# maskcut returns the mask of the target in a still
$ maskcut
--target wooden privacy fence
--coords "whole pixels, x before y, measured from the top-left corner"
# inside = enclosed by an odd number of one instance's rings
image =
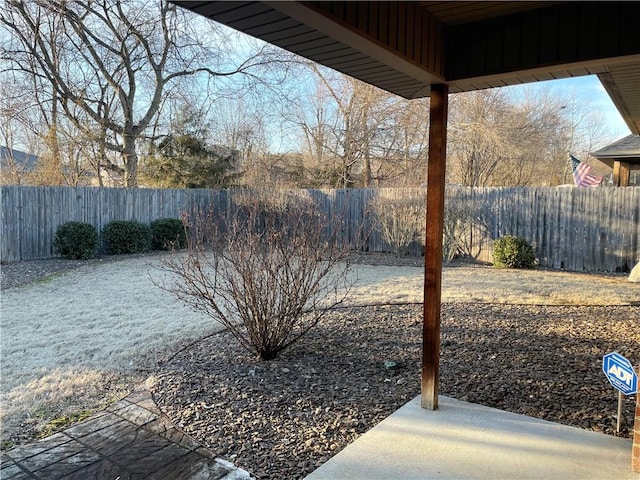
[[[474,188],[452,187],[447,189],[447,204],[471,212],[474,221],[465,233],[469,249],[476,259],[491,262],[492,241],[504,235],[520,236],[533,243],[541,266],[576,271],[627,272],[640,258],[640,187],[562,188],[545,187],[533,188]],[[57,226],[71,220],[90,223],[99,231],[111,220],[135,220],[146,223],[161,218],[179,218],[183,212],[191,213],[207,209],[214,203],[220,210],[228,208],[240,191],[100,188],[88,187],[38,187],[8,186],[1,189],[2,210],[0,259],[4,262],[54,257],[53,240]],[[372,199],[378,196],[401,201],[423,201],[425,190],[416,188],[400,189],[313,190],[299,192],[315,199],[329,215],[337,211],[343,212],[341,237],[355,246],[363,241],[362,248],[369,251],[390,251],[389,247],[375,228],[375,214],[370,206]],[[413,246],[413,254],[420,254],[423,246],[417,241]]]
[[[480,260],[491,261],[492,241],[504,235],[513,235],[523,237],[534,245],[539,264],[544,267],[574,271],[628,272],[640,259],[640,187],[610,187],[588,188],[558,187],[538,187],[534,188],[489,188],[461,189],[452,194],[460,201],[476,206],[480,216],[486,223],[486,229],[473,225],[475,256]]]

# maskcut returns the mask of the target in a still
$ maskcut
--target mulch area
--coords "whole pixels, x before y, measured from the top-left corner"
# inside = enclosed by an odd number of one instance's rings
[[[421,338],[421,306],[409,305],[341,309],[329,314],[318,328],[275,360],[262,363],[241,349],[226,331],[167,355],[155,371],[157,379],[153,392],[157,403],[173,422],[195,438],[260,479],[301,479],[419,393]],[[622,432],[615,434],[617,395],[602,373],[602,355],[615,350],[630,358],[640,358],[640,307],[523,306],[519,305],[447,304],[443,306],[440,393],[455,398],[608,434],[629,437],[633,421],[634,396],[625,401]],[[395,370],[384,367],[387,360],[397,363]]]
[[[369,429],[419,394],[421,343],[421,305],[383,306],[343,308],[329,313],[318,328],[273,361],[260,362],[241,349],[227,331],[207,337],[195,343],[174,348],[148,359],[146,373],[155,378],[154,397],[160,407],[177,426],[259,479],[301,479]],[[602,355],[615,350],[632,359],[640,359],[640,306],[603,307],[466,304],[443,304],[440,379],[440,393],[454,398],[613,435],[631,437],[634,397],[625,398],[622,431],[615,433],[617,393],[602,374]],[[12,288],[75,268],[91,268],[97,263],[127,259],[127,255],[80,261],[54,259],[1,265],[2,288]],[[375,254],[358,254],[352,260],[358,264],[422,266],[422,259]],[[395,361],[396,369],[384,366],[387,360]]]
[[[108,262],[125,261],[135,258],[147,257],[152,258],[163,254],[163,252],[152,251],[147,253],[127,255],[103,255],[93,258],[85,260],[72,260],[59,257],[54,258],[22,261],[8,262],[0,264],[0,289],[3,290],[22,286],[73,270],[85,268],[91,268]]]

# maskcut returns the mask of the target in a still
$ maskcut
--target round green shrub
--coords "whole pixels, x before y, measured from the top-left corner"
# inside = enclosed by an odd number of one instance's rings
[[[95,227],[87,223],[76,221],[71,221],[60,225],[57,227],[54,239],[54,250],[64,258],[82,260],[92,258],[96,254],[98,247],[98,235]]]
[[[536,264],[535,252],[531,244],[526,240],[520,237],[512,236],[505,236],[496,240],[493,245],[493,266],[499,268],[534,268]]]
[[[180,219],[172,218],[163,218],[151,222],[150,226],[152,238],[152,249],[157,250],[162,250],[183,249],[186,245],[186,238],[185,227]]]
[[[151,230],[148,225],[135,221],[112,221],[105,225],[102,230],[102,234],[105,244],[107,254],[130,254],[146,252],[150,250],[151,244]]]

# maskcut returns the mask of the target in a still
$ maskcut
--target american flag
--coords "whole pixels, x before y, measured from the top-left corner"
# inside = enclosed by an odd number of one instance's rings
[[[597,176],[590,173],[592,167],[571,155],[572,171],[575,185],[579,187],[594,187],[598,186],[602,183],[603,177]]]

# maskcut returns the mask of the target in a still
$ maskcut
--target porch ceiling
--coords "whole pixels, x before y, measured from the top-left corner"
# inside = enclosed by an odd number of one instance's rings
[[[180,6],[314,61],[406,98],[428,97],[432,84],[448,84],[450,93],[593,74],[597,75],[632,132],[640,134],[640,32],[636,22],[640,15],[640,2],[336,2],[332,1],[292,2],[264,1],[212,2],[174,1]]]

